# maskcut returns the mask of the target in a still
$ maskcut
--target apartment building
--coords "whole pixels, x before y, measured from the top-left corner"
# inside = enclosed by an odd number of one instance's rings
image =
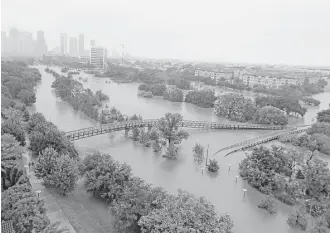
[[[195,76],[204,77],[208,77],[212,79],[212,80],[216,80],[216,82],[223,80],[227,82],[232,82],[232,80],[235,76],[235,72],[231,71],[210,71],[198,69],[196,69],[195,72]]]
[[[103,47],[92,47],[90,51],[90,63],[93,68],[98,69],[106,69],[107,67],[107,49]]]

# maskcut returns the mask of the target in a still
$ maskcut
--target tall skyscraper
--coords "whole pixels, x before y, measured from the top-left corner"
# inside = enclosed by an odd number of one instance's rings
[[[79,37],[79,56],[84,56],[85,52],[84,54],[84,34],[80,34]]]
[[[90,42],[90,46],[91,48],[95,46],[96,46],[96,44],[95,40],[91,40]]]
[[[20,31],[19,46],[19,53],[22,55],[31,56],[33,54],[34,50],[34,46],[33,42],[32,33],[26,31],[22,31],[21,33]]]
[[[66,55],[67,53],[67,33],[63,33],[60,35],[61,41],[61,55]]]
[[[1,32],[1,53],[5,53],[8,52],[8,46],[7,48],[8,44],[8,40],[6,32],[2,31]]]
[[[103,47],[95,47],[95,46],[91,48],[90,55],[90,63],[93,68],[100,69],[106,69],[107,67],[107,49]]]
[[[11,28],[9,32],[8,44],[9,52],[12,53],[19,53],[20,49],[20,35],[19,31],[15,28]]]
[[[41,56],[46,53],[47,53],[48,49],[46,43],[44,33],[45,32],[40,30],[38,31],[37,32],[37,39],[35,43],[35,52],[37,56]]]
[[[75,37],[71,37],[69,40],[69,55],[73,57],[77,57],[78,55],[77,40],[77,38]]]

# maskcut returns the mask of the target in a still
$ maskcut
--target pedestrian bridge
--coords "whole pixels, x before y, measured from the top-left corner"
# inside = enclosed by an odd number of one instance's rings
[[[134,128],[141,127],[146,127],[150,128],[158,124],[159,119],[150,119],[148,120],[144,120],[126,121],[107,124],[103,124],[99,126],[80,129],[67,132],[64,134],[72,141],[107,133],[125,130],[126,135],[129,130]],[[178,127],[193,128],[211,130],[216,129],[235,130],[246,130],[250,129],[257,130],[282,130],[288,127],[282,126],[259,125],[251,124],[247,125],[239,124],[222,124],[218,122],[196,121],[192,121],[184,120],[177,124]],[[298,126],[292,126],[289,128],[295,128]]]
[[[275,140],[282,136],[290,134],[298,134],[304,132],[306,132],[310,126],[311,125],[304,125],[302,126],[298,126],[290,128],[283,129],[279,131],[271,132],[261,135],[257,137],[242,141],[226,147],[222,148],[214,153],[212,156],[214,156],[220,153],[220,152],[228,150],[225,155],[225,157],[233,153],[238,151],[247,149],[251,147],[265,143],[270,141]]]

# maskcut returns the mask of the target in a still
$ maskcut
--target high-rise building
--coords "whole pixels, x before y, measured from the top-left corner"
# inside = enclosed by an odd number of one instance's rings
[[[80,34],[79,37],[79,56],[81,56],[79,57],[84,56],[85,52],[84,51],[84,34]]]
[[[46,43],[44,35],[44,31],[39,30],[38,32],[37,30],[37,39],[35,43],[35,53],[37,56],[41,56],[47,53],[48,49]]]
[[[96,44],[95,40],[91,40],[90,42],[90,46],[91,48],[95,46],[96,46]]]
[[[77,38],[75,37],[71,37],[69,40],[69,55],[73,57],[77,57],[78,55],[77,40]]]
[[[19,46],[19,51],[20,55],[32,56],[31,55],[33,54],[34,50],[34,46],[33,42],[32,33],[26,31],[22,31],[21,33],[20,31]]]
[[[63,33],[60,35],[61,41],[61,55],[66,55],[67,53],[67,33]]]
[[[98,69],[106,69],[107,67],[107,49],[103,47],[97,47],[95,46],[91,48],[90,53],[90,63],[93,68]]]
[[[8,39],[6,33],[7,32],[1,31],[1,51],[2,53],[6,53],[8,50],[8,46],[7,48],[8,44]]]
[[[19,53],[20,49],[20,35],[19,31],[15,28],[11,28],[9,32],[8,45],[9,51],[7,52],[14,53]]]

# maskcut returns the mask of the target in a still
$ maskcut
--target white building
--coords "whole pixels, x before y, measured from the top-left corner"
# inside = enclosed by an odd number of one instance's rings
[[[93,68],[98,69],[106,69],[107,67],[107,49],[103,47],[98,47],[98,46],[96,47],[92,47],[90,51],[90,63]]]

